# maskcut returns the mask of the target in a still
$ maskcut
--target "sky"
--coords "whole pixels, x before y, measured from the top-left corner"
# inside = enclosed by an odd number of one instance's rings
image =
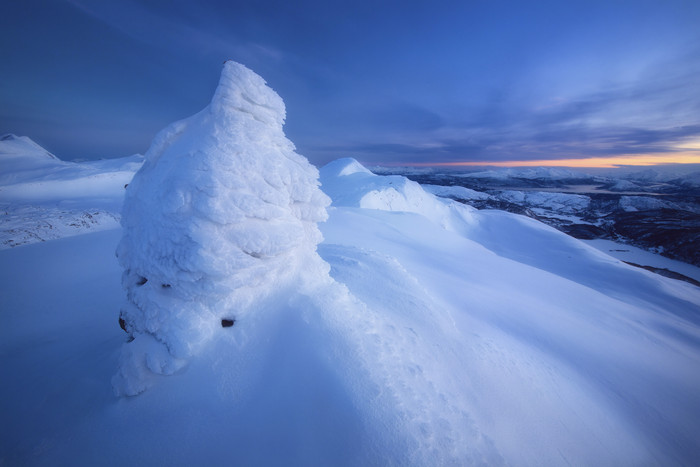
[[[287,108],[286,134],[312,163],[319,165],[340,157],[354,157],[367,165],[589,165],[700,162],[700,1],[646,0],[470,1],[332,1],[112,0],[27,0],[5,3],[0,20],[0,132],[28,136],[65,161],[144,154],[155,134],[168,124],[198,112],[210,102],[225,59],[241,62],[263,77],[284,100]]]

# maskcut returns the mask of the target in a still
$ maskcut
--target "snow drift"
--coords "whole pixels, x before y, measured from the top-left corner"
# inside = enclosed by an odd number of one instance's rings
[[[114,379],[116,393],[131,395],[145,390],[151,374],[173,374],[222,324],[222,320],[242,320],[260,301],[275,291],[289,286],[302,270],[328,271],[314,250],[322,238],[315,222],[326,220],[329,200],[319,189],[318,171],[297,153],[283,132],[285,109],[282,99],[257,75],[242,65],[230,61],[225,64],[218,87],[209,106],[194,116],[171,125],[158,134],[147,153],[145,163],[129,185],[125,196],[122,221],[124,234],[117,251],[119,261],[124,269],[123,283],[128,299],[121,316],[134,341],[125,345],[119,372]]]

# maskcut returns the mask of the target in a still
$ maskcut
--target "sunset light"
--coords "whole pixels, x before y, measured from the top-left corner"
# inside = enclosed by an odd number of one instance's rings
[[[622,155],[622,156],[569,159],[509,161],[475,161],[453,162],[419,163],[409,164],[413,166],[426,167],[430,166],[443,167],[475,167],[482,166],[505,167],[561,167],[584,168],[613,168],[625,166],[648,166],[672,164],[700,164],[700,150],[677,153],[671,153],[636,155]]]

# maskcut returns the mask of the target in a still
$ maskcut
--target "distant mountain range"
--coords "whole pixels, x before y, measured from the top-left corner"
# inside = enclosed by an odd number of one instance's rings
[[[664,166],[637,170],[621,169],[617,172],[608,171],[592,174],[557,168],[498,169],[463,173],[455,172],[392,170],[422,184],[432,193],[468,204],[481,209],[498,209],[525,215],[539,220],[580,239],[604,238],[634,245],[676,259],[700,266],[700,172],[693,166]],[[387,174],[386,168],[377,170]]]

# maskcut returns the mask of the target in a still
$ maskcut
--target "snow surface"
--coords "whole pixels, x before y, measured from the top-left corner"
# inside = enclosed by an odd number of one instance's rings
[[[129,183],[134,173],[142,165],[143,157],[136,155],[120,159],[79,163],[61,161],[27,137],[5,135],[0,140],[0,249],[118,227],[125,185]]]
[[[590,464],[601,465],[692,464],[697,457],[700,404],[698,288],[625,265],[531,219],[496,211],[469,212],[471,230],[451,231],[418,213],[344,206],[334,201],[319,250],[334,280],[319,284],[312,295],[283,290],[268,297],[248,319],[215,333],[206,348],[174,375],[157,379],[149,390],[135,398],[114,398],[110,382],[125,337],[115,321],[123,295],[119,285],[120,269],[112,253],[122,233],[119,229],[0,251],[0,275],[6,291],[0,299],[4,325],[0,331],[0,354],[3,374],[16,375],[0,391],[3,417],[0,456],[7,464],[236,464],[500,464],[533,465]],[[348,175],[331,175],[321,179],[328,191],[349,184]],[[369,191],[394,188],[396,179],[378,177]]]
[[[664,269],[679,273],[700,282],[700,267],[699,267],[644,250],[630,245],[604,239],[591,239],[582,241],[618,259],[629,262],[641,265]]]
[[[241,157],[251,178],[220,188],[200,212],[194,202],[157,207],[190,207],[193,215],[170,227],[176,232],[197,217],[202,249],[214,238],[236,262],[245,230],[218,236],[230,215],[245,229],[252,217],[239,213],[235,187],[249,191],[252,208],[263,193],[271,193],[270,209],[287,225],[300,222],[308,228],[300,243],[282,242],[294,274],[262,274],[249,296],[255,305],[229,328],[210,326],[220,311],[205,312],[206,339],[196,338],[197,350],[178,363],[156,337],[170,334],[145,333],[130,343],[116,322],[124,297],[115,247],[134,235],[128,211],[142,208],[127,199],[124,227],[0,251],[0,317],[0,371],[7,376],[0,388],[0,465],[30,465],[696,465],[700,456],[700,288],[635,268],[532,219],[500,211],[479,211],[432,195],[402,177],[372,175],[352,159],[339,160],[319,170],[322,188],[332,199],[327,221],[319,224],[324,240],[316,246],[314,214],[324,203],[320,198],[306,210],[274,205],[293,186],[282,183],[271,189],[263,175],[290,168]],[[197,175],[207,191],[217,188],[229,170],[216,142],[245,138],[239,133],[199,139],[216,104],[156,139],[144,170],[206,144],[191,162],[213,159],[220,171]],[[265,147],[269,138],[279,138],[273,158],[292,147],[281,137],[280,100],[252,93],[265,108],[256,120],[255,105],[239,101],[244,94],[222,92],[238,109],[229,117],[261,138],[246,141],[245,147]],[[116,368],[124,368],[125,348],[138,358],[148,356],[145,378],[152,387],[135,397],[115,397],[110,380]],[[205,267],[214,292],[229,284],[217,274],[228,269],[228,256],[212,257],[211,263],[192,253],[193,272]],[[169,287],[155,289],[177,308],[185,301],[179,289],[200,291],[183,272],[167,277]],[[143,174],[126,192],[167,195]],[[315,191],[315,172],[302,162],[294,169],[308,175],[299,189]],[[182,176],[182,192],[193,183],[179,163],[169,173]],[[258,81],[239,68],[232,78],[254,85]],[[210,305],[202,295],[193,295],[192,306],[201,310]],[[231,212],[218,210],[220,196],[230,196]],[[180,317],[162,315],[162,322],[177,323]],[[65,192],[55,185],[57,204]],[[151,275],[148,282],[160,285],[161,278]],[[145,234],[159,228],[146,222]],[[127,259],[137,250],[128,242]],[[167,186],[179,179],[163,177]]]

